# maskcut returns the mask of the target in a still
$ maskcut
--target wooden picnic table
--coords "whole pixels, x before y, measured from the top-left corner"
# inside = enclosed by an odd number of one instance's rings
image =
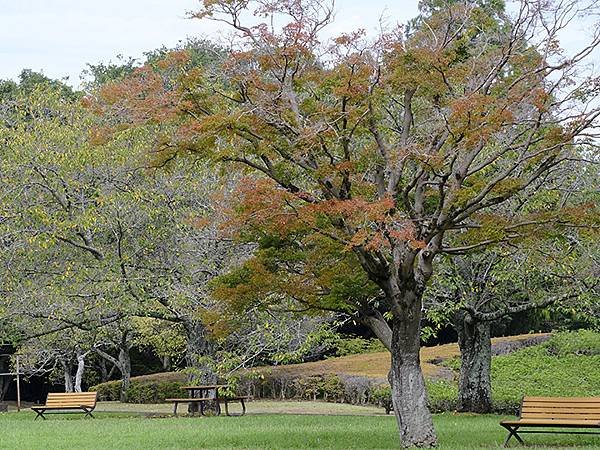
[[[216,384],[212,385],[206,385],[184,386],[180,387],[184,390],[189,391],[189,398],[173,398],[165,399],[166,401],[174,403],[174,415],[177,415],[177,408],[179,403],[198,403],[199,405],[201,415],[204,415],[204,411],[205,407],[208,402],[215,402],[217,415],[221,414],[220,404],[224,402],[226,415],[230,416],[228,408],[228,402],[240,402],[243,411],[241,415],[245,414],[246,410],[244,401],[250,398],[246,396],[241,396],[230,398],[225,398],[219,397],[219,389],[224,389],[229,387],[229,385],[223,384]],[[199,397],[194,396],[197,391],[199,391]],[[211,391],[214,391],[214,396],[211,395]]]
[[[200,396],[204,396],[208,395],[210,391],[215,391],[215,398],[219,398],[219,389],[224,389],[229,387],[229,385],[223,384],[216,384],[212,385],[208,385],[186,386],[181,386],[182,389],[190,391],[190,397],[193,398],[196,391],[200,391]]]

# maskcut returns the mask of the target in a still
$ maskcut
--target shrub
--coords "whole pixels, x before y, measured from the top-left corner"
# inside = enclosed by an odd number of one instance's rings
[[[129,403],[158,403],[163,402],[167,398],[179,397],[182,393],[181,387],[183,383],[163,381],[161,382],[154,382],[142,383],[144,382],[131,383],[131,384],[126,393],[127,398]]]
[[[393,407],[391,395],[391,390],[390,386],[381,385],[374,388],[372,392],[372,399],[374,404],[381,407],[385,408],[386,413],[389,414]]]
[[[591,330],[581,330],[573,332],[562,332],[554,334],[544,346],[550,354],[558,356],[573,355],[600,355],[600,334]]]
[[[158,403],[163,402],[166,398],[182,396],[181,386],[184,384],[183,380],[179,381],[174,381],[170,379],[161,379],[161,377],[145,377],[135,377],[131,379],[130,385],[126,392],[127,400],[130,403]],[[120,393],[121,381],[110,381],[90,387],[90,391],[97,391],[99,401],[118,401],[120,398]]]
[[[458,390],[456,384],[445,380],[428,380],[427,382],[428,404],[431,411],[434,412],[455,411],[457,404]]]
[[[108,381],[89,388],[90,391],[97,391],[97,396],[99,401],[115,401],[119,400],[120,395],[120,391],[121,381]]]
[[[335,357],[338,357],[351,355],[386,351],[384,345],[377,339],[365,339],[358,337],[356,338],[344,338],[339,340],[336,345]]]

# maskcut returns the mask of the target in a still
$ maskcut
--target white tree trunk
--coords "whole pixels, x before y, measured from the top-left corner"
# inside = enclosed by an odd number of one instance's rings
[[[82,353],[78,350],[77,357],[77,368],[75,376],[74,391],[77,392],[82,392],[82,386],[81,388],[82,380],[85,368],[85,357],[88,353]]]

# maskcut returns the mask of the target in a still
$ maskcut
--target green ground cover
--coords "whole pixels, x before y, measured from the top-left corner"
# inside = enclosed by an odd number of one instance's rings
[[[591,397],[600,397],[600,333],[588,330],[581,330],[576,332],[557,333],[544,343],[523,349],[507,355],[492,357],[492,393],[495,410],[503,412],[507,412],[518,409],[522,395],[538,396]],[[457,382],[433,381],[428,384],[429,394],[433,405],[442,408],[453,409],[457,396]],[[459,358],[447,360],[446,365],[457,372],[460,365]]]
[[[28,412],[0,414],[0,449],[7,449],[107,449],[219,448],[246,449],[290,449],[294,448],[335,449],[375,449],[398,448],[395,419],[389,416],[284,415],[263,414],[251,415],[239,418],[216,417],[206,418],[158,418],[99,412],[95,420],[84,419],[80,416],[53,416],[45,421],[33,421],[34,415]],[[474,416],[446,413],[435,416],[435,424],[439,434],[441,450],[497,449],[501,447],[505,433],[498,424],[500,416]],[[600,437],[559,435],[526,436],[527,448],[546,449],[600,449]]]

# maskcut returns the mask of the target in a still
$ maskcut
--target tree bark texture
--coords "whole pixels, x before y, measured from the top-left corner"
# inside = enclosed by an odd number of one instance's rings
[[[205,385],[216,384],[218,378],[210,364],[210,360],[214,354],[214,344],[209,340],[208,332],[202,323],[196,320],[183,323],[187,334],[186,361],[187,366],[190,370],[188,380],[192,385]],[[197,403],[190,403],[188,406],[188,412],[192,414],[197,413],[199,408]],[[215,401],[213,405],[207,405],[208,409],[212,409],[216,410],[217,406]],[[214,395],[214,390],[211,394],[210,390],[208,395]]]
[[[63,359],[62,358],[61,363],[63,369],[64,383],[65,387],[65,391],[66,393],[70,393],[74,392],[74,387],[73,383],[72,370],[71,364],[67,361]]]
[[[129,388],[130,384],[131,374],[131,362],[129,350],[127,345],[124,349],[123,347],[119,350],[118,363],[119,361],[118,367],[121,373],[121,377],[120,402],[127,402],[127,392]]]
[[[436,445],[437,440],[431,416],[427,404],[427,397],[424,379],[420,363],[420,338],[422,313],[420,300],[413,296],[410,302],[405,303],[402,318],[394,318],[392,325],[391,371],[390,371],[392,399],[395,414],[400,432],[400,439],[402,447],[431,447]]]
[[[87,355],[78,351],[77,356],[77,367],[76,371],[74,385],[74,389],[73,387],[74,392],[82,392],[82,381],[85,368],[85,356]]]
[[[455,328],[458,334],[458,341],[461,354],[461,365],[459,378],[458,411],[466,412],[489,413],[492,409],[491,386],[491,327],[490,322],[477,320],[465,311],[459,311],[455,317]]]

